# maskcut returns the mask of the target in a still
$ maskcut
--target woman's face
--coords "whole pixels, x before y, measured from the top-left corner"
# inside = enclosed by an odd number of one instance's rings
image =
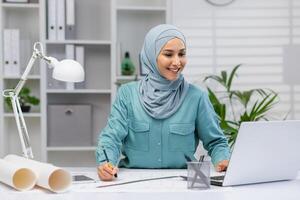
[[[168,80],[172,81],[177,79],[185,66],[187,61],[186,58],[186,50],[183,41],[177,38],[176,38],[169,40],[161,50],[157,58],[157,63],[158,69],[161,75]]]

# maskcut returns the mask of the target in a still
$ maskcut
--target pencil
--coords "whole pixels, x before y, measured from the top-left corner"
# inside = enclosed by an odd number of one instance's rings
[[[106,162],[110,164],[109,161],[107,154],[104,148],[102,148],[103,150],[103,152],[105,156]],[[117,173],[113,175],[115,176],[113,177],[117,178],[118,177]],[[112,166],[112,165],[111,164],[111,166]]]

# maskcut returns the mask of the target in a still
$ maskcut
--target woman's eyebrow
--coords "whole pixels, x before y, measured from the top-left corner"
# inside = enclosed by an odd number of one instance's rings
[[[165,49],[162,51],[173,52],[175,51],[171,49]],[[185,51],[187,49],[183,48],[178,51]]]
[[[164,49],[163,51],[173,52],[173,50],[171,49]]]

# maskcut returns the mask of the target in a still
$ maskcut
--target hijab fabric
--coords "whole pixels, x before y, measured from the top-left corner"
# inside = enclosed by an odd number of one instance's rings
[[[157,26],[156,26],[149,31],[145,37],[144,43],[141,52],[140,59],[142,67],[148,71],[148,74],[140,81],[139,86],[139,99],[145,111],[151,116],[156,119],[162,119],[167,118],[176,112],[182,103],[188,91],[189,85],[184,79],[183,75],[181,73],[176,80],[172,81],[168,80],[162,76],[159,72],[157,65],[157,58],[161,50],[170,39],[179,38],[184,44],[186,46],[185,38],[178,28],[172,25],[166,24],[162,24]]]

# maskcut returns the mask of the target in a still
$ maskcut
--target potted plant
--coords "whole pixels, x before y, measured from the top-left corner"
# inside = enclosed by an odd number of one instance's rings
[[[31,108],[31,105],[39,105],[40,101],[37,97],[33,96],[30,95],[31,92],[29,88],[27,87],[23,87],[18,95],[21,108],[22,111],[25,112],[29,112]],[[7,106],[11,111],[12,109],[11,99],[8,97],[6,97],[5,100]]]
[[[211,80],[216,81],[216,83],[222,86],[223,90],[219,91],[214,91],[209,87],[207,87],[209,98],[220,121],[220,126],[224,133],[228,138],[229,143],[232,148],[234,144],[238,133],[241,123],[247,121],[251,121],[268,120],[267,114],[278,101],[278,94],[270,89],[252,89],[243,91],[237,90],[232,89],[232,84],[237,71],[241,64],[235,66],[231,72],[222,71],[220,75],[209,75],[204,78],[204,82]]]

